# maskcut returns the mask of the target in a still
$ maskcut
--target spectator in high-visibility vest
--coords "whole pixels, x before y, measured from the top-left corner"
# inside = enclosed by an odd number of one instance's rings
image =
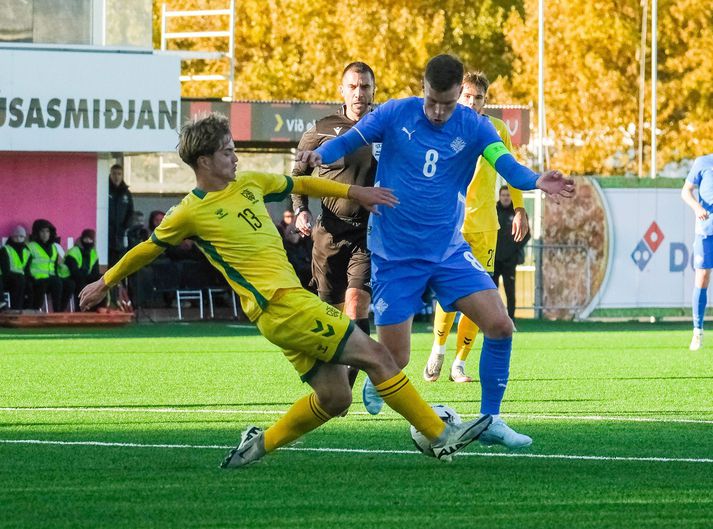
[[[22,226],[18,224],[13,230],[5,246],[0,249],[0,269],[4,286],[2,288],[10,294],[10,308],[18,310],[23,309],[25,305],[24,301],[29,273],[30,251],[26,243],[26,229]]]
[[[67,253],[65,257],[65,264],[68,268],[71,277],[76,287],[75,292],[79,292],[88,284],[95,281],[101,277],[99,266],[97,253],[95,247],[95,231],[91,229],[84,229],[76,244]]]
[[[59,256],[57,249],[51,236],[51,223],[44,219],[38,219],[33,222],[31,237],[31,241],[28,245],[31,254],[30,265],[30,272],[32,279],[32,288],[33,292],[31,308],[38,310],[43,306],[45,294],[49,293],[52,300],[53,309],[58,312],[63,310],[62,302],[62,282],[57,273],[57,263]]]
[[[60,279],[62,283],[62,295],[60,303],[63,311],[66,309],[75,291],[75,283],[71,276],[69,269],[65,263],[65,253],[64,249],[61,245],[61,239],[57,234],[56,227],[50,223],[50,238],[53,242],[58,254],[58,258],[56,266],[57,275]]]

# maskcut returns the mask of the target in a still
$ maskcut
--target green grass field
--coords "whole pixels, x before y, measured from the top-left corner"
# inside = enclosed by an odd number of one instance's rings
[[[224,324],[170,324],[101,329],[22,331],[0,329],[0,528],[413,528],[709,528],[713,526],[713,345],[696,353],[688,352],[689,324],[519,323],[504,411],[509,424],[535,438],[532,448],[518,454],[474,444],[448,465],[419,455],[412,447],[406,422],[389,410],[374,419],[363,412],[359,390],[348,417],[334,420],[295,444],[242,471],[222,471],[217,466],[247,424],[270,425],[294,400],[308,391],[278,350],[249,327]],[[468,418],[478,412],[480,391],[478,383],[457,385],[443,379],[428,385],[420,373],[431,345],[431,336],[423,325],[414,332],[412,361],[406,372],[429,402],[450,404]],[[474,352],[468,370],[476,375],[478,354]]]

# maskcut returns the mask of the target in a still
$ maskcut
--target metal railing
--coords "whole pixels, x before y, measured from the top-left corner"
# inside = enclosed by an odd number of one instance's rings
[[[592,257],[588,248],[583,245],[549,244],[534,242],[526,246],[526,259],[524,264],[518,266],[516,270],[516,306],[519,317],[530,317],[541,318],[555,312],[559,313],[566,312],[575,316],[586,307],[592,297]]]

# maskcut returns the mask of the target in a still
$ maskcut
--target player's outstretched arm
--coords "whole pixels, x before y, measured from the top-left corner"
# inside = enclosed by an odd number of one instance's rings
[[[104,299],[109,288],[104,282],[103,276],[95,282],[89,284],[83,288],[79,295],[80,309],[83,311],[87,311],[96,305]]]
[[[375,205],[385,205],[392,207],[398,204],[398,199],[393,195],[392,190],[387,188],[369,187],[364,187],[356,185],[349,185],[339,182],[323,178],[307,176],[293,178],[293,191],[297,193],[303,193],[312,196],[323,197],[327,196],[352,199],[358,202],[366,209],[371,212],[375,212]]]
[[[134,273],[148,264],[163,253],[164,249],[153,242],[149,239],[136,246],[126,253],[118,263],[107,271],[100,279],[86,286],[79,294],[80,308],[83,311],[87,311],[103,300],[108,290],[124,278]]]
[[[306,150],[304,151],[298,151],[295,155],[295,162],[301,164],[305,164],[311,167],[315,167],[322,164],[322,158],[320,154],[315,151],[311,150]]]
[[[351,185],[349,188],[348,198],[357,201],[365,209],[377,215],[380,214],[375,206],[380,205],[385,205],[389,207],[394,207],[399,204],[398,198],[393,193],[391,189],[378,187],[365,187],[357,185]]]
[[[557,203],[559,204],[561,198],[570,198],[574,196],[575,188],[574,180],[567,178],[559,171],[555,170],[551,170],[544,173],[538,178],[536,184],[537,188],[543,191]]]

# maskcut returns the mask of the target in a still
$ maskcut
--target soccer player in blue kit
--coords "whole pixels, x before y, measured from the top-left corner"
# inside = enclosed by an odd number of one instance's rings
[[[462,311],[483,330],[484,338],[480,361],[481,415],[493,415],[493,421],[479,439],[486,444],[502,444],[511,448],[527,447],[533,441],[508,427],[500,417],[500,407],[508,381],[513,325],[491,278],[473,255],[459,229],[463,219],[465,193],[481,154],[512,186],[525,190],[539,188],[556,200],[574,195],[574,183],[555,170],[538,175],[518,163],[509,152],[488,119],[457,103],[462,89],[464,65],[452,55],[439,55],[428,61],[423,80],[424,96],[388,101],[360,121],[347,133],[325,143],[316,150],[297,153],[296,160],[314,165],[334,162],[360,146],[381,141],[382,148],[374,185],[392,189],[400,201],[399,206],[369,218],[368,246],[372,253],[372,297],[379,340],[391,353],[399,366],[405,367],[409,361],[411,328],[414,314],[422,305],[421,296],[428,287],[432,288],[445,311]],[[367,380],[363,393],[365,405],[370,413],[378,413],[388,388],[378,390]]]
[[[695,351],[701,349],[703,338],[703,324],[707,302],[707,291],[713,266],[713,218],[710,213],[713,212],[713,153],[696,159],[688,175],[681,191],[683,201],[692,208],[696,216],[695,237],[693,248],[695,276],[692,304],[693,326],[693,334],[689,349]],[[698,200],[693,194],[698,187]]]

